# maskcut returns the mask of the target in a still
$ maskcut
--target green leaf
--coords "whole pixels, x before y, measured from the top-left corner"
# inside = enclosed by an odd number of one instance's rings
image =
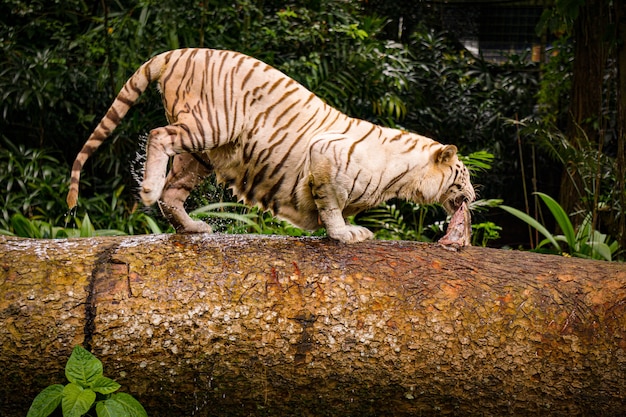
[[[544,193],[536,192],[535,194],[539,196],[549,209],[559,225],[565,236],[567,241],[568,246],[574,251],[576,247],[576,241],[574,228],[567,214],[559,204],[551,197]]]
[[[121,403],[112,399],[108,399],[103,401],[99,401],[96,405],[96,412],[98,417],[125,417],[128,415],[125,406]]]
[[[13,228],[15,235],[20,237],[37,238],[42,238],[40,230],[36,227],[32,221],[28,219],[20,213],[15,213],[11,218],[11,225]]]
[[[543,235],[544,235],[551,244],[560,252],[561,252],[560,246],[555,238],[546,228],[533,218],[525,213],[519,210],[509,206],[501,205],[500,207],[504,210],[533,227]]]
[[[103,367],[101,361],[92,354],[80,346],[76,346],[73,351],[66,365],[65,372],[66,378],[71,382],[85,388],[91,387],[92,383],[102,376],[103,372]]]
[[[36,396],[27,413],[27,417],[48,417],[61,403],[64,387],[60,384],[56,384],[47,387]]]
[[[469,204],[470,211],[474,212],[477,211],[483,211],[489,208],[497,208],[503,203],[503,199],[481,199],[477,200]]]
[[[62,409],[64,417],[80,417],[87,413],[94,403],[96,398],[96,393],[90,389],[85,389],[79,385],[74,383],[69,383],[63,388]]]
[[[543,239],[536,245],[535,250],[539,249],[552,242],[549,241],[551,240],[545,239]],[[558,236],[556,237],[557,238],[558,238]]]
[[[101,229],[95,230],[94,228],[93,235],[94,236],[123,236],[128,234],[123,231],[115,229]],[[81,235],[81,237],[87,237],[82,235]]]
[[[145,222],[153,234],[159,234],[163,233],[163,232],[157,223],[153,218],[149,216],[144,214],[143,217],[144,222]]]
[[[116,416],[123,417],[147,417],[147,413],[141,404],[133,397],[129,394],[125,393],[115,393],[117,394],[112,394],[110,398],[97,404],[96,409],[98,417],[112,417]]]
[[[204,218],[217,218],[228,219],[240,222],[254,229],[257,233],[261,233],[261,227],[248,215],[224,211],[220,211],[227,208],[245,208],[247,207],[239,203],[227,203],[222,202],[220,203],[215,203],[204,206],[192,211],[189,213],[190,217],[203,219]]]
[[[91,384],[90,388],[94,391],[98,393],[105,394],[110,394],[118,390],[121,386],[120,384],[113,380],[109,378],[104,376],[100,376]]]
[[[470,171],[470,172],[475,173],[481,171],[485,171],[491,169],[492,163],[494,159],[494,155],[486,151],[482,150],[482,151],[473,152],[466,156],[462,155],[459,155],[459,159],[463,162]]]
[[[81,224],[80,229],[80,236],[83,237],[91,237],[95,235],[95,229],[89,218],[88,214],[85,214],[85,215]]]
[[[608,261],[612,261],[612,256],[610,247],[605,243],[598,241],[590,241],[586,243],[592,248],[593,256],[594,258],[599,259],[598,256]]]
[[[578,228],[576,235],[576,242],[584,242],[590,239],[596,240],[592,231],[592,217],[591,213],[588,213],[583,220],[583,221]],[[605,239],[600,240],[603,242]]]

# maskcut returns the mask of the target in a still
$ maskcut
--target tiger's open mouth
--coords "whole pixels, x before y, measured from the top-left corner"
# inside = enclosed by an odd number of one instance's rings
[[[447,212],[451,214],[455,213],[464,203],[469,204],[473,199],[463,193],[459,193],[454,196],[445,199],[443,205]]]
[[[469,197],[463,194],[460,195],[457,195],[453,201],[453,205],[455,211],[459,209],[463,203],[468,203],[469,205],[470,201]]]

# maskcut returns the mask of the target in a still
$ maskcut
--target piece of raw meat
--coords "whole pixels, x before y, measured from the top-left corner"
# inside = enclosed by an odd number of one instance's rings
[[[471,217],[467,205],[464,201],[452,216],[445,235],[438,242],[443,248],[450,250],[457,251],[466,246],[470,246],[471,230]]]

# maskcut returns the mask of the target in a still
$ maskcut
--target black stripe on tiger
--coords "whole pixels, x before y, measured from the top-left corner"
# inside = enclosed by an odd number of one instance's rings
[[[359,144],[367,139],[371,133],[377,129],[377,126],[373,125],[372,126],[368,132],[361,138],[353,142],[350,147],[347,155],[347,159],[345,164],[346,168],[350,165],[351,159],[355,149]],[[380,133],[379,131],[379,135],[380,137]]]

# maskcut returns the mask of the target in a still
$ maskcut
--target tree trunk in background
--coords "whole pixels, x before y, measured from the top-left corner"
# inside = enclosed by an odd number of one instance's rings
[[[574,50],[574,63],[572,83],[572,88],[566,135],[574,147],[581,149],[581,143],[588,141],[592,144],[598,144],[605,124],[603,118],[602,107],[606,99],[603,95],[603,85],[608,55],[607,31],[610,23],[607,0],[586,0],[579,7],[579,14],[574,24],[573,34]],[[560,203],[568,214],[582,208],[586,213],[593,209],[593,200],[587,203],[586,207],[580,207],[582,197],[587,197],[575,161],[569,161],[561,181]]]
[[[618,202],[621,209],[621,214],[616,220],[617,233],[616,237],[620,243],[621,248],[626,248],[626,5],[623,0],[615,1],[614,5],[618,46],[616,47],[617,77],[618,86],[617,91],[618,110],[617,115],[617,132],[618,138],[616,164],[617,166],[617,186],[619,194]]]
[[[294,416],[539,415],[583,415],[614,416],[626,414],[626,265],[622,264],[472,247],[456,254],[432,244],[372,241],[348,246],[324,239],[217,235],[162,235],[45,241],[0,237],[0,364],[3,376],[0,391],[0,416],[24,416],[34,396],[49,383],[66,383],[62,371],[75,344],[90,348],[104,363],[104,374],[122,383],[122,390],[136,397],[152,416],[240,416],[259,415]]]

